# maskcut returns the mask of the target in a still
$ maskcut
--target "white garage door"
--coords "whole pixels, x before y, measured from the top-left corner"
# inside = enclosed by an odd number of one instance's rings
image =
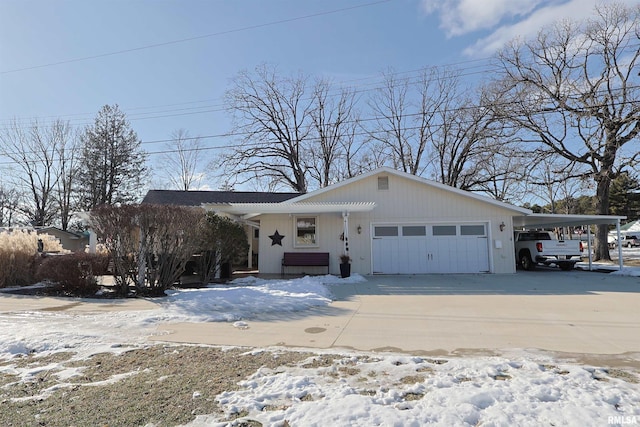
[[[489,250],[486,223],[466,224],[374,224],[372,248],[373,256],[373,274],[418,274],[441,273],[478,273],[489,272]]]

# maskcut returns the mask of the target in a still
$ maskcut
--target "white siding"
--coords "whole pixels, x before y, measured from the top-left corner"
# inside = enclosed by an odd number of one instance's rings
[[[389,173],[389,190],[377,190],[378,177],[387,173],[381,173],[319,194],[306,200],[310,202],[359,202],[377,202],[374,211],[363,213],[350,213],[349,218],[350,254],[352,258],[352,272],[372,274],[371,223],[435,223],[480,222],[488,223],[489,254],[490,270],[496,273],[515,273],[512,236],[512,219],[513,211],[479,200],[467,197]],[[264,273],[279,273],[283,251],[293,251],[294,216],[284,215],[263,215],[258,218],[261,224],[260,237],[260,271]],[[340,239],[343,223],[341,213],[319,214],[318,231],[319,247],[305,251],[331,252],[331,274],[338,274],[338,257],[342,252],[343,243]],[[283,246],[271,246],[271,241],[268,236],[274,233],[276,229],[286,236],[283,240]],[[503,221],[506,226],[504,231],[500,232],[499,226]],[[496,239],[502,243],[501,249],[496,249]],[[361,234],[357,233],[357,225],[361,226]]]

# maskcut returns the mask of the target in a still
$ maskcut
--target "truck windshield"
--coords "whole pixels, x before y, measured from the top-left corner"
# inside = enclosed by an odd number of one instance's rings
[[[539,232],[541,233],[526,233],[520,234],[519,239],[521,241],[528,241],[547,240],[551,240],[551,237],[549,233]]]

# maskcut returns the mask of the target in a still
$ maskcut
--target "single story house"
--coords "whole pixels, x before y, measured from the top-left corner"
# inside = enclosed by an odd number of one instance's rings
[[[531,211],[386,167],[382,167],[336,184],[277,203],[231,203],[226,206],[214,203],[202,204],[207,209],[234,215],[245,221],[251,221],[260,228],[258,243],[260,273],[280,273],[284,252],[328,252],[330,256],[329,273],[339,274],[339,256],[346,253],[351,259],[351,271],[362,274],[490,273],[514,273],[515,267],[512,234],[512,219],[514,215],[528,215]],[[288,268],[287,272],[323,273],[326,269],[305,266]]]
[[[151,190],[142,203],[171,204],[195,206],[234,218],[244,224],[248,232],[251,254],[249,267],[257,267],[260,273],[277,274],[282,271],[284,253],[329,253],[329,273],[339,275],[340,255],[348,255],[351,260],[351,272],[363,274],[514,273],[516,269],[513,236],[514,227],[539,227],[605,223],[620,223],[621,217],[599,216],[534,214],[529,210],[389,168],[383,167],[306,194],[214,191],[189,191]],[[326,266],[287,267],[287,273],[323,274],[327,272]]]
[[[63,248],[72,252],[84,252],[89,243],[89,233],[85,232],[74,232],[51,226],[45,227],[37,227],[36,230],[37,234],[46,234],[51,235],[57,238]]]

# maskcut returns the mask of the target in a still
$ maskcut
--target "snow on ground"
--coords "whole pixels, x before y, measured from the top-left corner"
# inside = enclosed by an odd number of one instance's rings
[[[356,275],[343,279],[328,275],[286,280],[267,280],[250,277],[235,280],[229,285],[212,285],[206,288],[168,291],[168,298],[151,299],[158,309],[138,311],[114,311],[107,313],[80,314],[72,311],[35,311],[0,314],[0,358],[20,354],[62,351],[69,348],[90,354],[95,346],[105,349],[114,348],[128,344],[139,344],[152,334],[160,322],[240,321],[274,313],[305,311],[312,307],[328,305],[331,301],[331,293],[328,285],[356,283],[365,280],[362,276]]]
[[[255,419],[266,425],[363,425],[503,425],[640,425],[640,374],[554,361],[551,357],[524,351],[498,357],[452,357],[435,359],[384,353],[314,351],[319,355],[301,366],[281,368],[276,372],[264,368],[240,382],[241,390],[219,394],[217,399],[224,411],[223,415],[199,416],[189,427],[237,425],[244,419]],[[364,281],[363,277],[355,275],[348,279],[324,276],[288,280],[238,279],[225,286],[212,286],[202,289],[171,291],[167,298],[152,301],[158,305],[157,309],[138,311],[115,311],[107,313],[83,313],[68,311],[37,311],[0,314],[0,358],[6,359],[18,354],[33,352],[44,355],[61,351],[75,351],[80,358],[104,351],[121,352],[132,346],[143,345],[159,323],[179,321],[228,321],[238,328],[248,327],[245,321],[275,312],[295,312],[330,304],[332,287]],[[24,372],[16,372],[26,381],[34,375],[26,367]]]
[[[616,377],[613,372],[595,368],[555,363],[551,360],[532,360],[530,355],[511,358],[496,357],[441,358],[435,359],[396,355],[359,355],[344,356],[328,366],[317,367],[313,376],[302,366],[282,369],[276,372],[263,368],[250,378],[240,382],[241,390],[222,393],[217,398],[229,420],[238,414],[248,414],[234,421],[239,425],[244,420],[256,420],[264,425],[367,426],[421,426],[425,425],[458,426],[497,425],[512,426],[565,425],[582,426],[615,424],[616,417],[631,422],[636,419],[640,424],[640,394],[637,385]],[[199,416],[187,426],[194,427],[231,425],[217,415]],[[310,359],[310,364],[322,357]]]

